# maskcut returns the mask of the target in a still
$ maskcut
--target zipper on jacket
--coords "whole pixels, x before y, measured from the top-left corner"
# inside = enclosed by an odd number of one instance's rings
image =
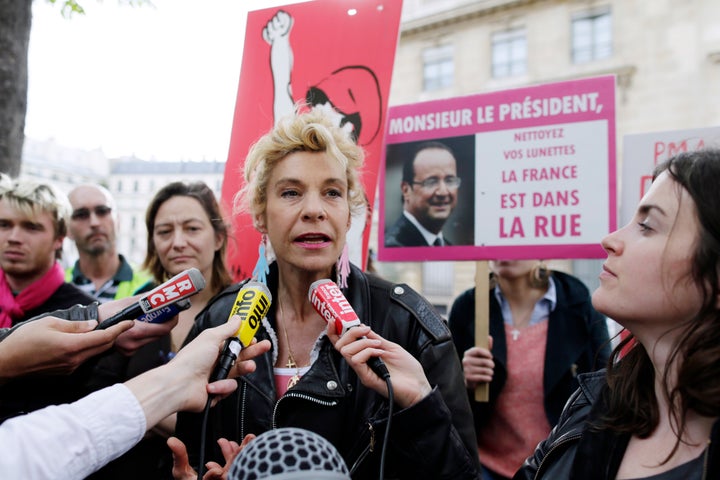
[[[375,431],[372,425],[373,424],[368,423],[368,426],[370,433],[369,451],[372,452],[374,451],[375,443]]]
[[[272,421],[272,425],[273,429],[277,428],[276,418],[276,414],[279,406],[282,401],[287,398],[297,398],[305,400],[324,406],[335,406],[339,403],[334,400],[330,401],[322,400],[311,396],[306,394],[294,392],[288,392],[276,402],[273,410]]]
[[[247,403],[247,383],[242,381],[242,394],[241,398],[242,398],[240,409],[240,434],[238,438],[244,439],[245,435],[245,418]]]
[[[357,458],[353,464],[350,470],[350,476],[354,475],[356,470],[362,463],[369,454],[374,451],[375,441],[375,431],[371,423],[368,421],[368,428],[370,435],[369,443],[363,450]]]
[[[546,461],[551,455],[554,451],[561,447],[565,446],[566,444],[581,438],[582,434],[576,432],[576,434],[568,436],[557,442],[550,448],[541,461],[533,478],[537,480],[541,478],[541,474],[542,468]]]
[[[700,479],[705,480],[707,479],[707,474],[709,458],[709,453],[712,440],[708,440],[707,446],[704,454],[703,469],[702,475]]]

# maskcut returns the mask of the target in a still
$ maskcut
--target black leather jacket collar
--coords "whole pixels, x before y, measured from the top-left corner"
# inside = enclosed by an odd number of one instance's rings
[[[599,412],[602,407],[600,400],[603,389],[607,386],[604,370],[580,375],[578,379],[580,386],[569,400],[561,416],[559,423],[546,440],[540,443],[534,452],[515,475],[513,480],[534,479],[561,479],[610,480],[615,478],[629,440],[629,435],[615,435],[608,431],[587,433],[587,420]],[[705,459],[705,473],[702,480],[720,478],[720,420],[715,422]]]

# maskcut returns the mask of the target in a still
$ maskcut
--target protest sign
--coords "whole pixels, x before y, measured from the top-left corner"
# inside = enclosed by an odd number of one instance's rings
[[[386,144],[380,187],[380,224],[378,258],[383,261],[476,260],[503,258],[603,258],[604,253],[598,242],[616,227],[615,81],[613,75],[391,107],[388,113]],[[441,247],[422,245],[389,246],[386,242],[387,231],[395,231],[403,213],[403,201],[413,190],[421,187],[416,178],[403,178],[403,163],[426,141],[442,142],[451,149],[457,161],[457,176],[461,178],[453,210],[441,230],[446,243]]]

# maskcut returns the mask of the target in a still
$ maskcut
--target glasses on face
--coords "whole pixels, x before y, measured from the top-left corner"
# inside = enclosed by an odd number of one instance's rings
[[[98,218],[102,218],[108,215],[112,212],[112,208],[108,206],[101,205],[95,207],[91,209],[87,208],[80,208],[74,211],[71,215],[71,220],[86,220],[90,218],[91,213],[94,213]]]
[[[459,187],[461,183],[461,178],[456,176],[447,176],[443,178],[433,176],[425,179],[422,181],[412,181],[412,184],[416,184],[421,186],[421,188],[428,190],[434,190],[438,188],[441,182],[445,184],[447,188],[451,189],[455,189]]]

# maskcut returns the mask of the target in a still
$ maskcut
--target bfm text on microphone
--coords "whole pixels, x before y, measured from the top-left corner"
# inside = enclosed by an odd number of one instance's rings
[[[272,301],[272,295],[265,284],[254,281],[249,281],[241,288],[236,297],[228,319],[238,314],[241,318],[240,326],[233,337],[228,338],[225,343],[216,368],[211,377],[211,382],[227,378],[229,372],[242,349],[250,345],[258,329],[263,318],[267,315]]]
[[[205,280],[198,268],[190,268],[176,275],[144,295],[136,302],[100,323],[95,329],[105,329],[122,321],[137,318],[160,310],[180,302],[185,299],[200,292],[205,286]],[[166,322],[172,316],[162,315]],[[185,304],[181,304],[177,311],[184,308]]]
[[[360,325],[361,323],[356,313],[336,283],[328,279],[320,279],[311,284],[308,294],[310,302],[317,312],[328,322],[334,324],[336,333],[340,336],[344,335],[349,329]],[[370,368],[382,379],[387,379],[389,375],[388,369],[382,360],[378,357],[372,357],[367,363]]]

